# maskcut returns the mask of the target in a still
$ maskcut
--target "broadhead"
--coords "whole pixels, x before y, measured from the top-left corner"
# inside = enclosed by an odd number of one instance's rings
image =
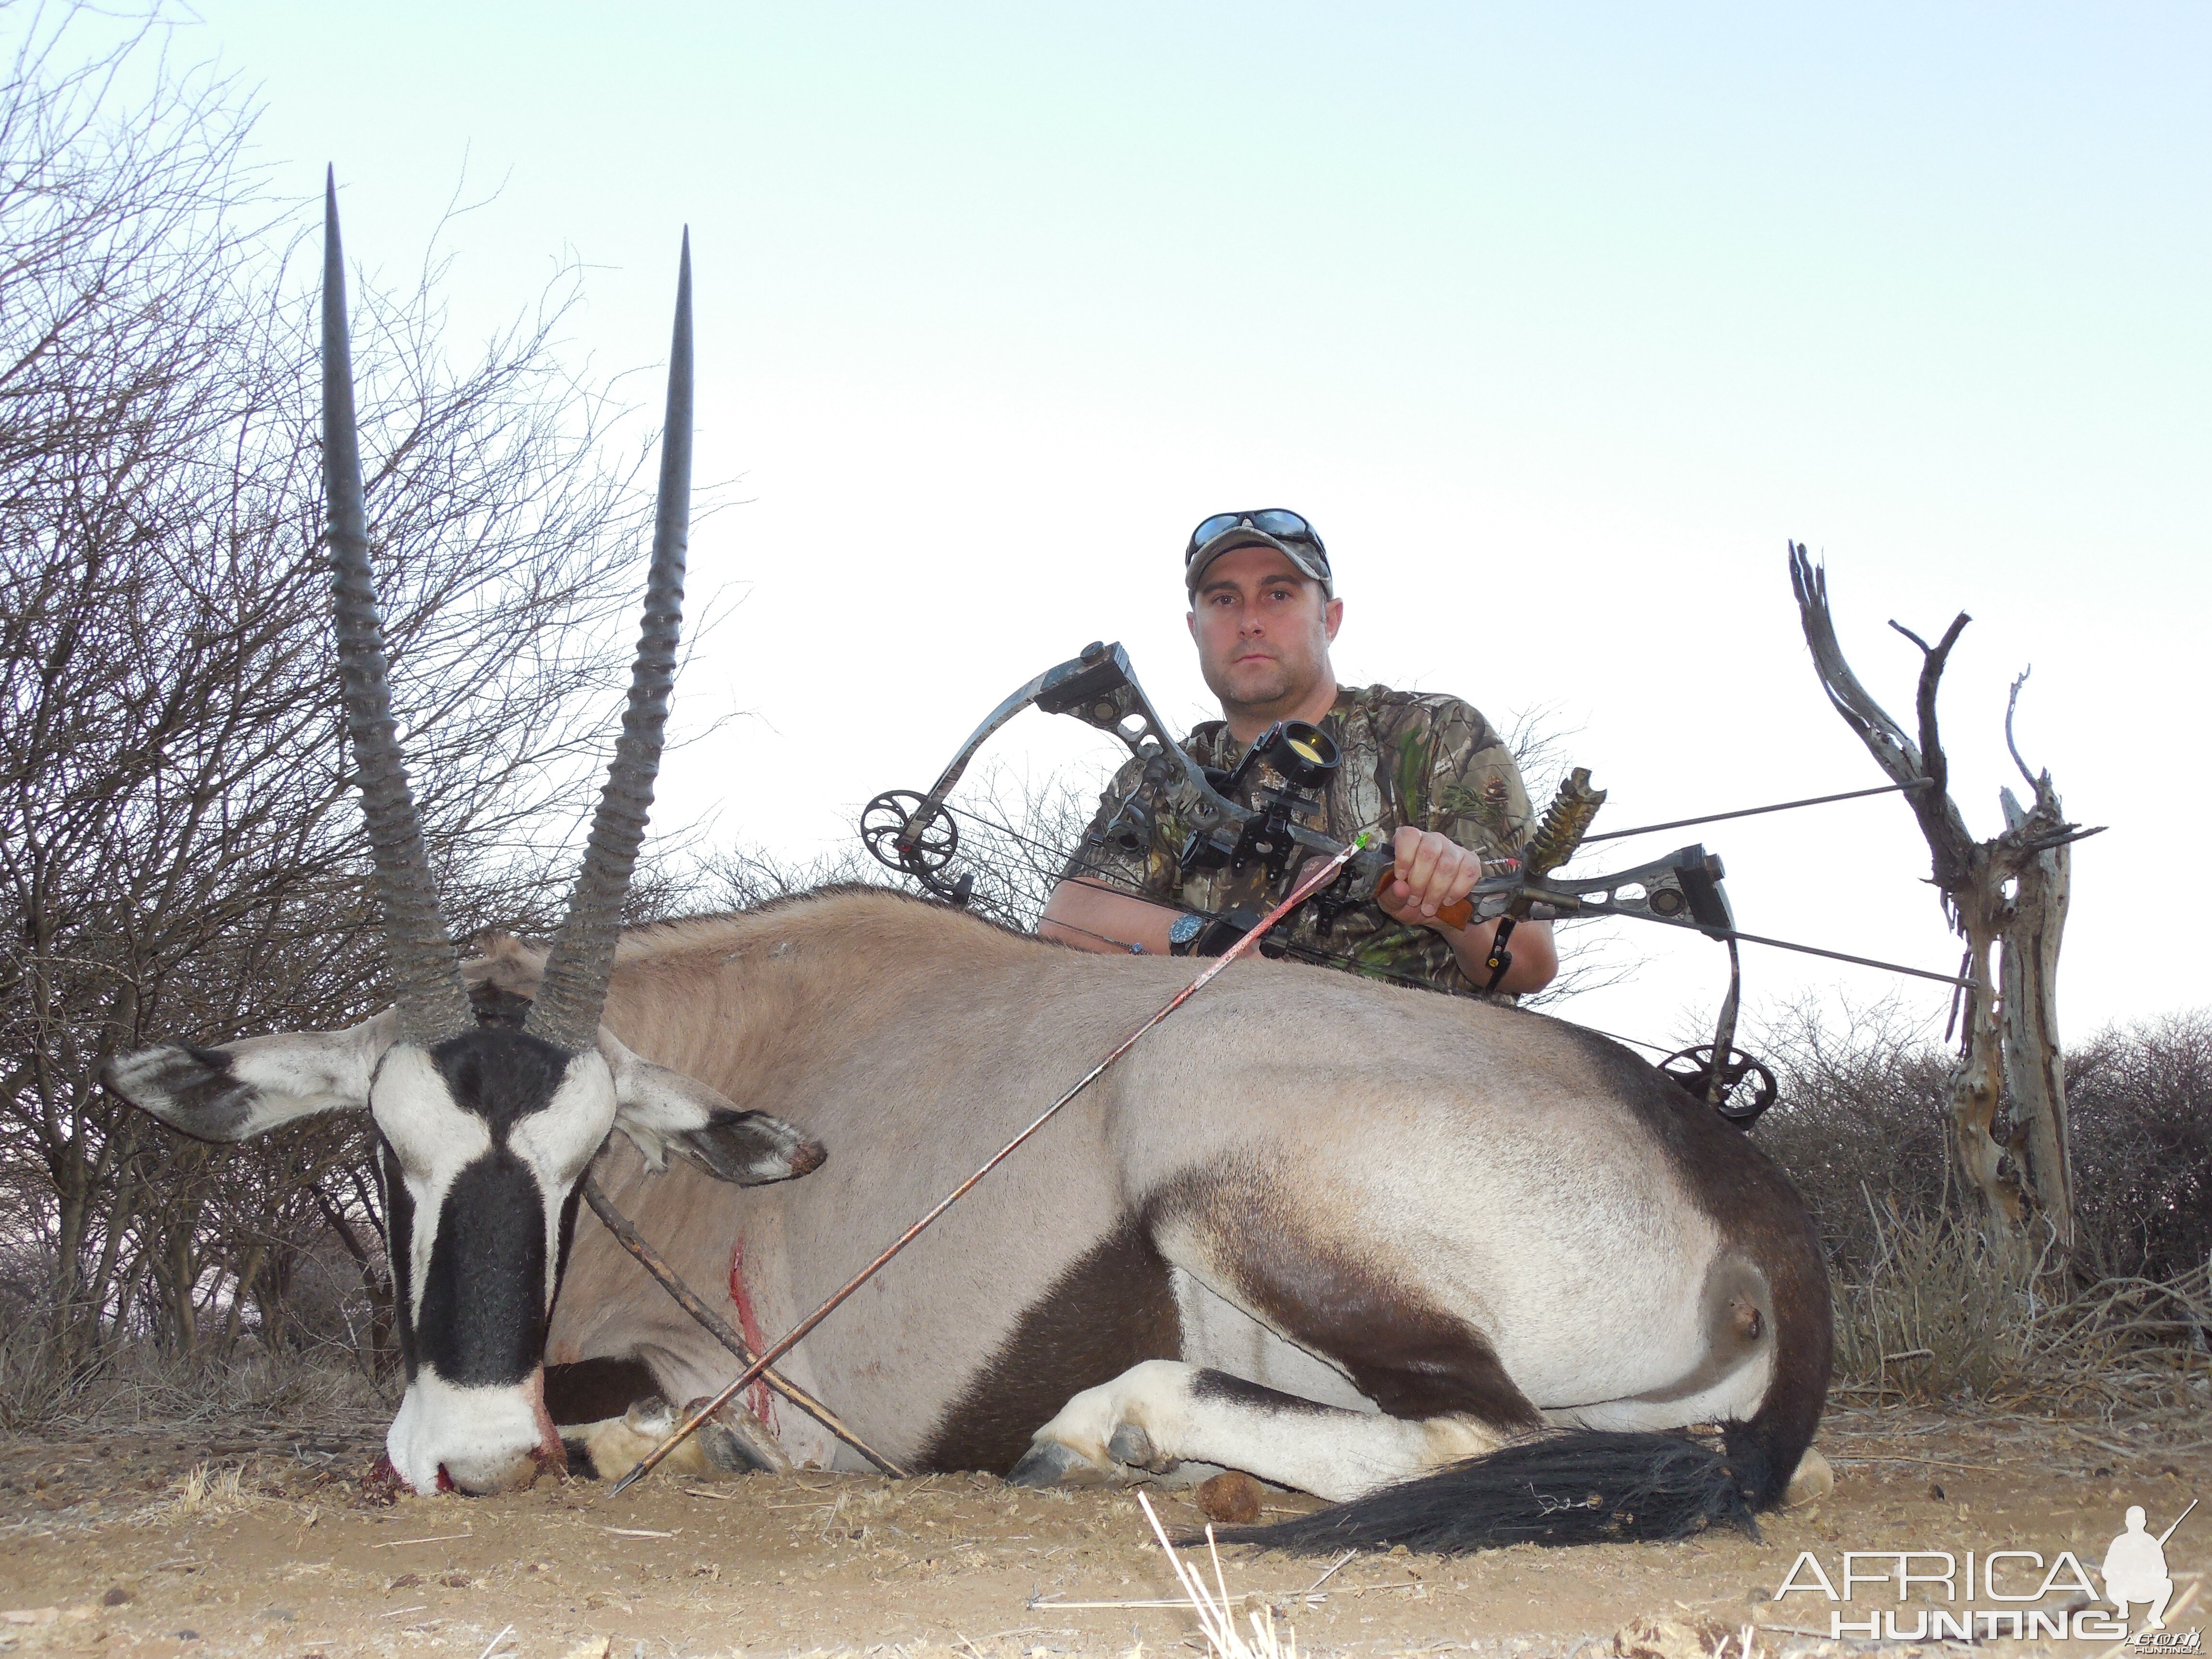
[[[606,1495],[610,1498],[619,1496],[641,1479],[648,1471],[647,1463],[641,1462],[611,1486]]]

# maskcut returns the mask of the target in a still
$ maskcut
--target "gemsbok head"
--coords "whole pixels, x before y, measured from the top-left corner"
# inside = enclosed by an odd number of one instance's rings
[[[375,1125],[406,1390],[386,1443],[397,1474],[417,1492],[495,1492],[526,1486],[564,1457],[543,1399],[544,1333],[574,1224],[580,1177],[613,1129],[623,1129],[656,1164],[672,1149],[722,1180],[751,1185],[801,1176],[823,1162],[823,1150],[792,1127],[634,1054],[600,1024],[625,892],[647,819],[674,677],[687,541],[692,422],[692,337],[688,234],[680,265],[650,576],[623,730],[564,921],[552,944],[541,988],[520,1030],[478,1023],[441,915],[390,709],[386,663],[370,566],[334,182],[327,185],[322,308],[324,464],[343,701],[373,849],[374,878],[398,1002],[350,1030],[257,1037],[212,1048],[166,1043],[115,1060],[103,1076],[110,1089],[173,1127],[201,1139],[234,1142],[314,1112],[367,1109]]]

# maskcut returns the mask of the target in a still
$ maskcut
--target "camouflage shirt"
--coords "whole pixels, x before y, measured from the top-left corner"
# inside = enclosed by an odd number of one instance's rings
[[[1486,859],[1514,856],[1531,830],[1531,808],[1512,753],[1481,714],[1456,697],[1399,692],[1379,685],[1342,690],[1321,725],[1341,750],[1341,764],[1310,826],[1341,842],[1366,829],[1385,841],[1403,824],[1437,831]],[[1253,897],[1233,891],[1228,870],[1180,872],[1177,862],[1189,829],[1145,781],[1143,761],[1132,757],[1114,779],[1064,876],[1094,879],[1162,904],[1211,914]],[[1402,926],[1370,902],[1345,909],[1326,926],[1310,904],[1273,930],[1290,956],[1431,988],[1466,993],[1473,989],[1443,937],[1428,927]],[[1220,720],[1194,727],[1183,746],[1200,766],[1231,770],[1245,752]],[[1261,785],[1279,787],[1283,781],[1263,765],[1257,769]],[[1124,812],[1133,795],[1142,810]]]

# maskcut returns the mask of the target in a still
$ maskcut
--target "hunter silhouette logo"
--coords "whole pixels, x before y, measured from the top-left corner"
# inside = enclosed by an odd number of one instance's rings
[[[2126,1530],[2113,1539],[2106,1551],[2102,1568],[2106,1600],[2113,1605],[2123,1624],[2129,1619],[2131,1604],[2149,1608],[2142,1629],[2149,1632],[2165,1630],[2164,1617],[2174,1589],[2163,1547],[2197,1503],[2194,1499],[2163,1533],[2153,1537],[2147,1530],[2147,1512],[2141,1505],[2129,1507],[2124,1515]]]

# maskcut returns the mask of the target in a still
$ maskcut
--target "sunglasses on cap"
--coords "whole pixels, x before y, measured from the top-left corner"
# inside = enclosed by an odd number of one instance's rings
[[[1300,514],[1286,509],[1265,509],[1218,514],[1202,520],[1194,531],[1186,549],[1186,567],[1205,545],[1231,530],[1246,526],[1270,537],[1301,542],[1310,546],[1318,556],[1325,573],[1328,568],[1328,555],[1321,537]]]

